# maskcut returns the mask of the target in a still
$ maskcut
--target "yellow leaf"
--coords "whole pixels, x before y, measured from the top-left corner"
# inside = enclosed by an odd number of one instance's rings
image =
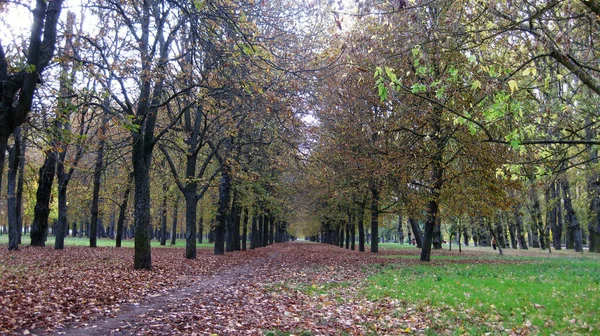
[[[515,91],[519,89],[517,81],[513,80],[511,80],[507,82],[511,91],[511,95]]]

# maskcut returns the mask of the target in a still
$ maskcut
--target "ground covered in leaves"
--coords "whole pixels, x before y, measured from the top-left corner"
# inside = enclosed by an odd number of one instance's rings
[[[197,260],[184,260],[182,249],[153,249],[153,271],[134,271],[132,267],[133,249],[68,247],[63,251],[55,251],[51,247],[41,248],[25,247],[14,253],[0,247],[0,334],[129,335],[169,335],[173,334],[208,335],[259,335],[272,334],[319,335],[424,333],[435,321],[430,320],[436,316],[435,308],[409,303],[392,295],[375,299],[367,294],[368,278],[384,269],[418,266],[417,249],[386,250],[379,255],[343,250],[334,246],[306,243],[285,243],[250,251],[230,253],[225,256],[213,256],[211,250],[199,250]],[[493,259],[475,259],[476,253],[463,253],[460,259],[446,259],[457,253],[436,251],[441,257],[432,264],[495,263],[503,262]],[[398,286],[411,286],[407,283]]]

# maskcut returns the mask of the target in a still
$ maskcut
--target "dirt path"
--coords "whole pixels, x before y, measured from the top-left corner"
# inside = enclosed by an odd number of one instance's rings
[[[165,312],[165,307],[177,306],[188,303],[204,293],[210,291],[215,291],[232,286],[236,282],[251,276],[255,266],[264,262],[264,258],[259,258],[246,265],[237,266],[225,272],[212,276],[200,277],[192,281],[189,286],[177,289],[165,295],[158,294],[149,296],[146,300],[138,304],[130,304],[122,307],[116,317],[106,317],[91,322],[86,325],[77,326],[60,329],[51,333],[39,332],[33,334],[44,335],[53,335],[54,334],[80,336],[126,335],[137,334],[136,329],[140,329],[146,324],[152,324],[153,320],[158,321]],[[278,252],[274,252],[269,257],[273,258]]]

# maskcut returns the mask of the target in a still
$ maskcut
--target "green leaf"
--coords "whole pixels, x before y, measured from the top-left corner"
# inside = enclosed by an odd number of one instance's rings
[[[25,69],[26,73],[34,73],[36,70],[36,65],[34,64],[28,64]]]
[[[378,94],[380,98],[381,102],[387,100],[388,96],[388,90],[384,83],[379,83],[378,88]]]
[[[385,70],[386,74],[392,83],[395,83],[397,80],[396,74],[395,74],[393,69],[388,67],[385,67]]]
[[[476,80],[474,81],[473,82],[471,87],[473,90],[480,89],[481,89],[482,85],[480,81]]]

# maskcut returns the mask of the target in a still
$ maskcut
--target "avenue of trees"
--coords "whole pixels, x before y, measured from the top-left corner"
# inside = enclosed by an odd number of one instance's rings
[[[597,44],[600,4],[595,1],[515,1],[417,0],[297,1],[279,0],[125,1],[95,0],[80,6],[58,0],[0,2],[2,33],[0,37],[0,192],[2,231],[10,236],[8,248],[15,251],[28,234],[32,246],[45,246],[48,234],[55,235],[55,249],[63,249],[66,235],[89,237],[89,246],[96,247],[98,236],[114,238],[118,248],[124,239],[135,239],[135,269],[152,268],[150,241],[158,238],[163,245],[185,239],[185,258],[196,259],[196,245],[206,237],[214,244],[214,254],[256,248],[300,236],[361,251],[377,252],[381,241],[412,242],[422,248],[421,260],[429,262],[432,250],[441,248],[444,240],[487,246],[494,239],[500,247],[584,250],[600,252],[600,168],[598,164],[598,115],[600,83]],[[25,28],[9,18],[17,13],[32,20]]]

